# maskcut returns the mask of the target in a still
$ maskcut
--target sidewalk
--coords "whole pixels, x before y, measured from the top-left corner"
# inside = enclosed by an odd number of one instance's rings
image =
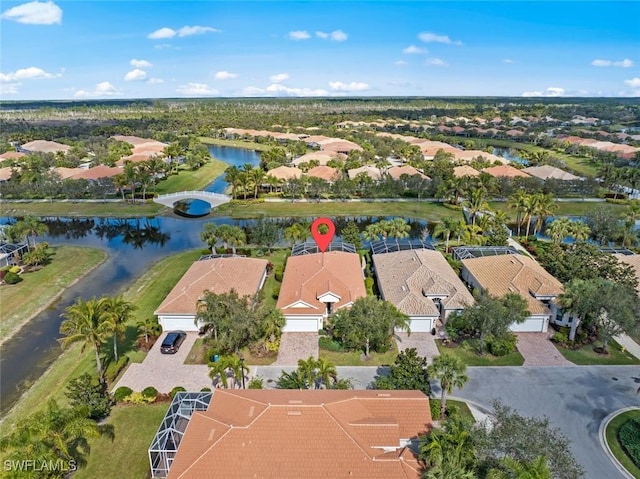
[[[627,335],[623,334],[615,337],[614,336],[614,340],[620,344],[620,346],[624,347],[628,352],[640,360],[640,345]]]

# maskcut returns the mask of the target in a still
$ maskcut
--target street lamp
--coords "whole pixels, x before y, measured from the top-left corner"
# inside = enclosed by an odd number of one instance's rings
[[[240,369],[242,377],[242,388],[245,389],[245,383],[244,364],[244,358],[241,356],[239,356],[241,368]]]

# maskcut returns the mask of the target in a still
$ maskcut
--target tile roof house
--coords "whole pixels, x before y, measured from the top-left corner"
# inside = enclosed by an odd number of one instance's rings
[[[549,165],[543,165],[539,166],[535,166],[524,168],[522,171],[532,176],[539,178],[543,180],[553,179],[569,181],[573,180],[577,180],[581,179],[581,178],[570,173],[553,166]]]
[[[337,310],[350,307],[357,299],[366,296],[362,263],[358,254],[339,251],[292,256],[288,258],[276,307],[282,312],[286,320],[283,332],[316,332],[324,327],[324,319]]]
[[[364,174],[369,177],[375,181],[380,181],[382,177],[381,171],[378,167],[370,165],[366,165],[361,167],[348,170],[348,175],[351,180],[355,179],[359,174]]]
[[[54,141],[40,140],[36,140],[24,144],[19,147],[21,152],[26,153],[38,152],[45,153],[54,153],[61,152],[66,154],[71,148],[69,145],[62,144]]]
[[[366,479],[420,479],[422,469],[414,452],[419,436],[431,430],[429,398],[419,391],[331,390],[245,390],[219,389],[214,392],[207,410],[193,412],[166,479],[244,478],[311,479],[355,478]]]
[[[286,166],[283,165],[272,169],[267,172],[267,176],[271,176],[279,180],[286,181],[296,178],[300,178],[303,172],[299,168]]]
[[[480,172],[477,170],[468,165],[460,165],[462,166],[458,166],[454,167],[454,169],[453,173],[455,177],[459,178],[467,176],[475,177],[480,175]]]
[[[524,178],[528,178],[531,176],[522,171],[509,165],[501,165],[482,169],[481,171],[490,175],[497,178],[503,178],[501,177],[511,178],[515,178],[520,177]]]
[[[327,164],[329,161],[339,159],[344,159],[347,157],[344,155],[336,152],[330,151],[314,152],[307,153],[296,158],[292,162],[293,166],[298,166],[302,163],[308,163],[311,161],[317,161],[319,165],[323,166]]]
[[[402,175],[414,176],[417,175],[422,179],[429,180],[430,178],[424,174],[414,167],[409,165],[405,165],[401,166],[394,166],[389,168],[386,172],[389,176],[395,180],[399,180]]]
[[[7,151],[7,152],[0,154],[0,163],[4,160],[15,160],[28,156],[24,153],[15,151]]]
[[[234,256],[232,257],[220,257],[196,261],[186,272],[154,312],[164,330],[173,330],[196,331],[200,328],[194,323],[198,301],[206,290],[221,294],[235,290],[239,296],[247,296],[254,297],[261,289],[266,278],[267,260]]]
[[[526,300],[528,309],[531,314],[522,324],[513,324],[510,329],[515,332],[546,332],[550,321],[559,324],[563,321],[569,321],[569,317],[557,318],[558,309],[553,300],[563,292],[563,285],[534,260],[527,256],[515,254],[502,255],[478,257],[462,260],[463,267],[461,277],[473,288],[477,288],[494,296],[501,297],[510,292],[516,292]]]
[[[392,303],[402,312],[410,317],[410,331],[415,332],[428,332],[435,327],[437,320],[445,321],[447,316],[453,312],[461,310],[475,302],[472,295],[440,252],[428,249],[415,249],[372,255],[378,285],[382,298]]]
[[[308,170],[306,175],[310,177],[315,177],[330,182],[335,181],[339,176],[339,171],[335,168],[327,166],[318,166]]]

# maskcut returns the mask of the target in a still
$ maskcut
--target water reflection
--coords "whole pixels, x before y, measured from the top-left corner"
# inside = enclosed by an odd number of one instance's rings
[[[190,218],[196,218],[208,215],[211,210],[211,205],[205,201],[197,199],[190,199],[186,200],[180,200],[174,204],[174,213],[180,216]]]

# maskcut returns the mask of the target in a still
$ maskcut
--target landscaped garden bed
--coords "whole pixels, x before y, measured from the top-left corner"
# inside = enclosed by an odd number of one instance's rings
[[[524,358],[517,350],[502,356],[496,356],[485,351],[481,356],[477,351],[477,347],[473,344],[473,340],[464,340],[458,343],[446,340],[435,340],[436,344],[440,353],[447,353],[452,354],[461,358],[467,366],[521,366],[524,362]]]
[[[640,479],[640,409],[637,409],[625,412],[613,418],[608,424],[605,432],[607,444],[616,458],[633,477]]]

